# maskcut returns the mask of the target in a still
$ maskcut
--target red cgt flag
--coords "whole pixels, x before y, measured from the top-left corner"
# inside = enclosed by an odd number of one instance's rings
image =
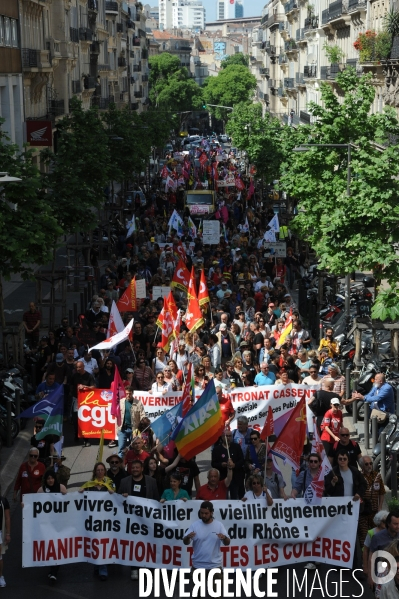
[[[191,274],[190,278],[187,292],[188,296],[188,298],[195,298],[197,299],[196,287],[195,274],[194,266],[192,266]]]
[[[194,268],[193,266],[190,280],[188,292],[188,297],[189,299],[186,314],[186,318],[185,322],[188,329],[190,333],[193,332],[203,325],[204,321],[198,300],[195,288],[195,279]]]
[[[162,332],[161,345],[165,352],[169,351],[170,344],[173,338],[174,330],[174,325],[171,313],[169,309],[164,309],[164,315],[162,327]]]
[[[117,307],[119,312],[132,311],[136,311],[137,309],[136,286],[136,282],[135,277],[126,289],[124,293],[117,303]]]
[[[187,293],[190,280],[190,273],[187,268],[183,260],[179,260],[177,265],[176,270],[172,278],[171,287],[176,287],[181,290]]]
[[[271,450],[274,455],[281,457],[284,461],[288,461],[291,466],[297,470],[300,468],[300,460],[303,450],[307,427],[306,408],[305,398],[303,396],[291,412],[290,416],[280,433],[276,442]]]
[[[264,441],[274,433],[274,425],[273,412],[271,406],[269,406],[265,423],[263,428],[260,434],[260,438]]]
[[[207,287],[205,275],[204,270],[201,270],[200,281],[199,291],[198,296],[199,305],[202,306],[210,302],[209,292]]]

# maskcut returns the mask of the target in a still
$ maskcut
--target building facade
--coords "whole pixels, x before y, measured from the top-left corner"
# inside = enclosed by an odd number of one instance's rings
[[[182,29],[183,28],[200,30],[204,29],[206,12],[201,0],[159,0],[159,25],[161,30],[168,30],[174,28]]]
[[[361,0],[316,0],[314,4],[299,0],[272,0],[263,10],[261,24],[252,31],[251,69],[258,82],[255,101],[262,101],[263,111],[268,111],[292,125],[307,124],[313,122],[308,110],[309,101],[319,103],[321,99],[320,82],[327,82],[340,94],[336,81],[337,74],[349,66],[354,67],[359,75],[363,72],[372,72],[376,93],[371,112],[381,112],[385,103],[399,107],[399,90],[395,100],[395,85],[396,79],[395,64],[399,56],[381,64],[381,57],[374,56],[374,61],[360,61],[361,56],[353,46],[359,35],[369,29],[382,32],[383,19],[390,5],[384,0],[365,1]],[[390,69],[394,75],[389,77]]]
[[[0,116],[4,121],[2,129],[13,143],[18,144],[22,150],[24,138],[23,124],[24,120],[23,101],[23,87],[21,53],[19,30],[20,30],[20,23],[18,5],[18,0],[0,0]]]
[[[182,36],[176,35],[166,31],[153,31],[152,34],[155,41],[159,46],[159,53],[167,52],[178,57],[182,66],[187,67],[190,71],[190,59],[192,48],[195,42],[191,39],[184,39]]]
[[[236,12],[236,0],[217,0],[217,20],[231,19],[236,17],[235,10]]]
[[[244,16],[244,7],[243,0],[236,0],[235,5],[235,18],[243,18]]]

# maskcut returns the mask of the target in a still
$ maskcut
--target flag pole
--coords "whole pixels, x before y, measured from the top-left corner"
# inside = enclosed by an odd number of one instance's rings
[[[267,462],[268,452],[268,441],[269,437],[266,437],[265,449],[266,447],[265,456],[264,473],[263,482],[265,485],[266,473]]]
[[[228,460],[232,459],[230,457],[229,447],[228,445],[226,433],[225,434],[225,440],[227,451],[228,456]]]

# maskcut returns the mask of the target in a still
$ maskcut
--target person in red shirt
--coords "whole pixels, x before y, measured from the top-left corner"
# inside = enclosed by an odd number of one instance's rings
[[[228,468],[227,476],[224,480],[220,481],[220,474],[218,470],[214,469],[209,470],[208,475],[208,483],[201,486],[196,496],[196,500],[210,501],[227,499],[227,492],[231,482],[234,464],[230,458],[227,462]]]
[[[340,399],[337,397],[331,399],[331,406],[324,416],[320,427],[322,431],[321,437],[327,456],[336,441],[340,441],[339,432],[342,426],[343,418],[340,408]]]
[[[133,440],[128,450],[125,455],[124,460],[124,464],[128,473],[131,474],[131,465],[134,460],[139,460],[143,463],[147,457],[151,457],[149,453],[143,450],[144,441],[139,437],[133,438]]]
[[[264,310],[268,295],[268,287],[266,286],[262,286],[258,292],[254,294],[255,305],[255,309],[257,312],[261,312]]]
[[[222,417],[224,421],[226,428],[229,428],[230,422],[234,419],[235,415],[235,411],[232,404],[230,398],[223,395],[223,391],[221,386],[216,385],[216,391],[218,398],[222,414]]]
[[[38,462],[39,454],[39,450],[35,447],[30,448],[28,462],[25,462],[20,466],[14,487],[13,500],[16,501],[19,490],[20,492],[20,500],[22,503],[22,498],[24,494],[32,493],[36,493],[41,486],[42,482],[42,478],[46,469],[44,464]]]
[[[282,284],[284,284],[285,279],[286,275],[286,267],[283,262],[282,258],[277,258],[276,263],[276,264],[273,268],[273,275],[274,277],[279,279]]]

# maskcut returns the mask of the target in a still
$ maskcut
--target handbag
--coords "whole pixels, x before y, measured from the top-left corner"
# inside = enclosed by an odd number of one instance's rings
[[[370,418],[376,417],[378,422],[378,424],[383,424],[388,418],[389,414],[378,409],[374,408],[371,412]]]

